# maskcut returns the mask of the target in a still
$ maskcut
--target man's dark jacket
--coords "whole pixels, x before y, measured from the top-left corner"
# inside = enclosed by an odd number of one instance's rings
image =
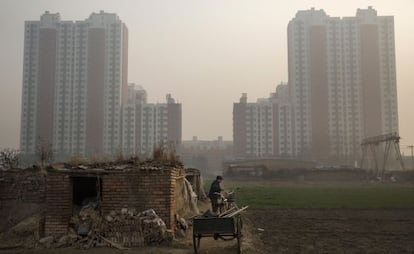
[[[217,180],[215,180],[211,185],[209,192],[209,195],[207,195],[211,198],[214,198],[218,196],[214,195],[215,192],[219,193],[223,190],[222,189],[220,185],[220,182]]]

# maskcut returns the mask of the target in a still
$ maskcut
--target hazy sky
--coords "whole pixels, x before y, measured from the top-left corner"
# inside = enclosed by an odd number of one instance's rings
[[[172,93],[173,97],[183,104],[183,139],[189,139],[193,136],[197,136],[201,139],[212,139],[222,135],[225,139],[232,139],[232,103],[238,101],[241,93],[247,92],[249,101],[254,101],[259,97],[267,97],[280,81],[287,81],[287,23],[293,18],[297,11],[310,8],[323,9],[331,16],[354,16],[357,8],[365,8],[371,5],[377,10],[379,15],[395,15],[395,25],[397,65],[397,78],[401,142],[403,147],[414,142],[414,0],[351,0],[343,1],[321,0],[291,0],[287,1],[265,0],[72,0],[0,0],[0,147],[18,147],[20,121],[23,41],[24,20],[38,20],[43,11],[59,12],[63,20],[84,20],[92,13],[100,10],[117,13],[129,29],[129,81],[143,86],[148,92],[149,102],[164,102],[166,93]]]

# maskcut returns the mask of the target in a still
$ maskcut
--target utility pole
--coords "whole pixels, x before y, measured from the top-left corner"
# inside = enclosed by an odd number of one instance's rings
[[[412,168],[414,171],[414,145],[410,145],[406,147],[411,149],[411,154],[412,164]]]

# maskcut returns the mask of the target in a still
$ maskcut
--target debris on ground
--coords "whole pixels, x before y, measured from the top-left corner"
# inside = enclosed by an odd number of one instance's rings
[[[42,238],[39,240],[39,244],[46,248],[50,248],[52,245],[54,241],[54,237],[52,236],[49,236]]]
[[[61,240],[60,248],[67,245],[75,246],[81,249],[88,249],[96,246],[100,247],[107,246],[113,247],[119,249],[123,249],[131,247],[135,247],[156,245],[173,240],[173,235],[172,231],[168,231],[165,223],[156,213],[153,209],[151,209],[138,213],[135,208],[123,208],[119,210],[114,210],[104,216],[100,216],[97,210],[90,206],[81,209],[78,215],[73,216],[71,220],[71,227],[66,238]]]
[[[6,232],[0,233],[0,248],[55,248],[74,247],[80,249],[88,249],[94,247],[111,247],[123,250],[131,247],[154,246],[172,242],[174,235],[173,230],[168,230],[166,225],[153,209],[151,209],[138,213],[135,208],[123,208],[118,210],[114,210],[103,216],[99,215],[99,210],[90,205],[81,208],[77,214],[73,215],[70,221],[67,233],[64,235],[39,237],[41,221],[41,216],[37,214],[29,217],[13,227]]]
[[[8,230],[0,233],[0,249],[5,248],[15,248],[17,247],[32,248],[36,247],[39,240],[39,236],[41,221],[41,217],[38,213],[34,215],[30,216],[20,222]]]
[[[141,166],[149,168],[151,167],[158,168],[172,168],[170,167],[182,168],[183,166],[182,162],[178,158],[174,157],[168,158],[163,157],[161,158],[154,158],[148,159],[141,161],[137,158],[133,157],[132,158],[113,161],[98,160],[93,162],[81,161],[74,161],[63,163],[59,163],[53,164],[48,166],[49,169],[58,169],[62,168],[69,169],[88,170],[95,169],[118,170],[122,170],[126,171],[135,169],[137,166]]]
[[[6,247],[17,248],[58,248],[73,247],[81,249],[88,249],[94,247],[113,247],[119,249],[134,247],[168,244],[173,241],[178,227],[184,236],[189,226],[187,220],[192,216],[199,213],[197,205],[198,197],[192,188],[191,183],[186,180],[180,162],[169,156],[161,160],[151,159],[142,162],[138,160],[106,161],[91,163],[84,161],[68,163],[59,163],[47,166],[39,186],[44,188],[41,197],[24,195],[20,203],[38,202],[40,208],[34,211],[39,217],[36,229],[31,230],[27,235],[28,240],[21,234],[16,237],[16,242],[9,242]],[[112,170],[114,174],[138,171],[134,176],[140,176],[141,170],[146,177],[152,169],[164,170],[166,177],[160,179],[173,183],[174,189],[166,189],[155,196],[161,201],[146,202],[147,197],[136,197],[132,202],[127,194],[121,201],[107,203],[100,197],[104,191],[100,188],[105,180],[99,177]],[[68,199],[66,211],[58,212],[60,206],[53,203],[64,198],[57,195],[52,201],[47,199],[46,192],[51,190],[47,184],[54,181],[48,181],[49,177],[64,174],[75,179],[72,190],[68,189],[69,193],[78,190],[82,195],[72,195],[73,200]],[[0,240],[4,237],[10,239],[13,233],[5,234],[11,227],[29,215],[23,213],[18,219],[0,226],[5,229],[0,231]],[[58,222],[50,219],[50,211],[53,204],[57,207],[55,212]],[[155,210],[137,211],[135,207],[153,207]],[[91,175],[97,180],[83,181],[84,173],[87,178]],[[116,209],[108,213],[107,204]],[[178,215],[176,219],[170,218],[172,214]],[[0,176],[0,182],[5,182],[5,178]],[[91,191],[85,191],[82,189],[90,187]],[[56,185],[61,186],[60,181],[56,180]],[[40,193],[33,191],[29,188],[27,192]],[[168,175],[169,171],[178,173]],[[169,205],[170,200],[175,205]],[[124,174],[120,174],[122,179],[124,178]],[[11,186],[8,181],[5,185]],[[0,248],[4,245],[0,242]],[[27,196],[31,199],[24,199]],[[158,211],[161,217],[157,216]],[[55,226],[59,222],[59,227]]]

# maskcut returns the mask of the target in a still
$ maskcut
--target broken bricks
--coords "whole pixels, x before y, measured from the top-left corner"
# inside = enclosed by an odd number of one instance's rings
[[[103,217],[99,216],[98,212],[92,209],[82,209],[80,213],[72,217],[70,227],[68,233],[55,242],[53,236],[42,238],[39,242],[44,248],[73,246],[82,249],[88,249],[97,246],[110,246],[119,249],[124,249],[127,247],[138,247],[148,245],[158,245],[163,242],[170,242],[174,238],[174,234],[172,230],[168,230],[165,223],[156,213],[153,209],[146,210],[138,214],[135,208],[123,208],[119,210],[113,210],[108,214]]]

